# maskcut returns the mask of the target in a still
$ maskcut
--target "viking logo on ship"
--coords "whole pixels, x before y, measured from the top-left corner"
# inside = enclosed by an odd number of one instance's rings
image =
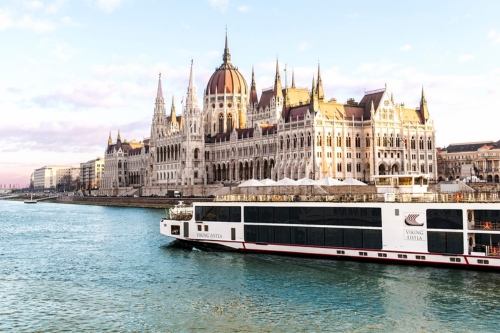
[[[405,224],[409,226],[422,226],[425,224],[422,222],[417,221],[417,220],[420,215],[421,214],[416,214],[410,213],[412,214],[405,214]]]

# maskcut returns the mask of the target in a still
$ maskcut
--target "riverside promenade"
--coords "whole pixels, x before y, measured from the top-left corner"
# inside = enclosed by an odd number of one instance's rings
[[[166,208],[174,206],[180,201],[184,202],[185,204],[190,205],[193,201],[202,202],[209,202],[213,201],[213,198],[198,197],[192,198],[177,198],[155,197],[91,197],[69,196],[62,196],[51,202],[59,203],[89,205],[111,206],[124,207],[153,208]]]

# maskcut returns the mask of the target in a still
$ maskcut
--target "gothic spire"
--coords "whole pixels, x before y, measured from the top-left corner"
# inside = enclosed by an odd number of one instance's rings
[[[193,60],[191,60],[191,64],[190,73],[189,83],[187,91],[186,102],[186,111],[190,109],[194,110],[198,108],[197,92],[194,79],[193,62]]]
[[[111,146],[112,144],[111,132],[110,131],[108,141],[108,145]]]
[[[171,112],[171,122],[173,123],[177,121],[176,113],[175,108],[174,99],[174,95],[172,95],[172,99]]]
[[[162,85],[161,82],[161,73],[160,71],[159,76],[157,92],[157,98],[156,96],[157,103],[161,101],[162,103],[163,101]]]
[[[283,93],[281,83],[279,71],[279,67],[278,58],[276,61],[276,70],[274,88],[274,95],[277,97],[283,97]]]
[[[295,83],[294,74],[294,70],[292,70],[292,81],[291,88],[295,88],[294,89],[296,88]]]
[[[318,76],[316,88],[319,100],[323,100],[324,98],[324,92],[322,84],[320,69],[320,65],[318,61]]]
[[[429,119],[429,115],[427,103],[424,92],[424,89],[422,85],[422,92],[420,104],[420,112],[424,121],[427,121]]]
[[[227,28],[226,28],[225,45],[225,47],[223,57],[223,63],[226,64],[230,63],[231,58],[228,46]]]
[[[258,105],[258,100],[256,86],[254,72],[254,66],[252,66],[252,78],[250,90],[249,103],[251,106],[252,107],[256,107],[257,103]]]
[[[121,142],[120,130],[118,128],[117,142],[117,143],[120,142]]]

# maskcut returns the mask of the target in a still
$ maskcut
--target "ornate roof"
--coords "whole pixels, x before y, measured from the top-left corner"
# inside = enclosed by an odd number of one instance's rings
[[[231,57],[229,51],[227,37],[227,33],[223,58],[223,62],[219,68],[214,72],[208,82],[205,93],[207,95],[216,94],[243,94],[248,95],[248,87],[246,82],[242,75],[235,66],[232,65],[230,61]]]

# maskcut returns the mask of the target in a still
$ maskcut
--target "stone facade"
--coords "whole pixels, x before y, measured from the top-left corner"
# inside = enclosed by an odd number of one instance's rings
[[[185,104],[178,115],[173,100],[169,116],[166,112],[160,75],[148,148],[140,151],[141,163],[147,163],[141,177],[142,195],[162,194],[171,189],[184,190],[184,194],[206,195],[222,184],[229,186],[250,178],[279,180],[286,177],[296,179],[305,177],[316,179],[328,176],[339,179],[354,178],[368,183],[374,174],[395,174],[409,171],[430,174],[431,179],[437,179],[437,167],[434,124],[430,117],[423,88],[419,108],[408,108],[402,103],[395,103],[394,98],[385,88],[367,92],[358,103],[353,98],[344,103],[325,99],[320,68],[309,89],[296,87],[293,72],[291,87],[283,87],[277,62],[273,86],[262,91],[259,98],[256,88],[254,70],[250,87],[236,67],[232,64],[226,35],[223,62],[209,79],[203,94],[203,108],[198,105],[192,62]],[[104,186],[123,187],[130,183],[124,174],[126,170],[115,165],[126,156],[109,141],[106,157],[106,169],[110,178]],[[108,163],[108,157],[115,162]]]
[[[482,141],[478,142],[458,143],[451,144],[445,148],[438,150],[438,180],[452,180],[471,175],[476,177],[481,180],[498,183],[500,182],[500,141]]]

